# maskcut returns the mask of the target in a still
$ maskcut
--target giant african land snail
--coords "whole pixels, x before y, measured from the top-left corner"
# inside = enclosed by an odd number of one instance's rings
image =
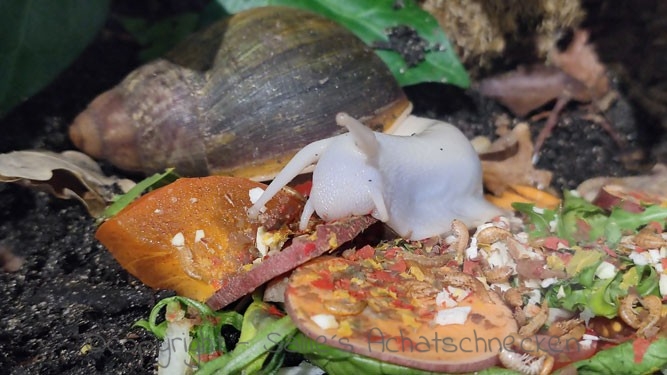
[[[305,229],[314,211],[325,220],[334,220],[353,215],[369,214],[384,222],[402,237],[417,240],[441,234],[449,229],[453,219],[459,219],[469,226],[479,224],[501,213],[496,207],[485,201],[483,196],[481,163],[469,140],[453,125],[439,121],[410,116],[404,121],[400,135],[391,135],[374,132],[347,114],[341,113],[336,116],[337,124],[349,128],[347,133],[311,143],[296,154],[248,211],[250,217],[255,218],[259,215],[262,207],[284,186],[311,164],[317,163],[313,172],[313,184],[310,197],[305,206],[300,223],[301,229]]]
[[[123,82],[98,97],[78,116],[69,132],[75,145],[92,156],[106,159],[121,169],[151,173],[173,167],[183,176],[223,174],[266,180],[274,176],[297,151],[310,142],[342,133],[332,120],[337,112],[346,111],[377,129],[387,129],[395,119],[405,115],[411,106],[389,69],[364,43],[342,26],[312,13],[286,7],[263,7],[241,12],[187,39],[164,57],[143,66],[128,75]]]

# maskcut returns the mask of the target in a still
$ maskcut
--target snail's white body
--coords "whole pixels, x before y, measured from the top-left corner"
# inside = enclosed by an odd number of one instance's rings
[[[469,141],[454,125],[410,115],[401,127],[403,135],[392,135],[374,132],[346,114],[338,114],[337,123],[348,128],[349,133],[314,142],[299,151],[273,181],[248,212],[251,217],[256,217],[262,207],[284,186],[311,164],[315,164],[311,194],[301,218],[301,226],[304,230],[311,215],[315,212],[326,221],[340,219],[348,216],[369,214],[386,224],[404,238],[416,240],[438,235],[448,231],[453,219],[459,219],[469,226],[476,225],[500,213],[498,209],[483,199],[481,162]]]

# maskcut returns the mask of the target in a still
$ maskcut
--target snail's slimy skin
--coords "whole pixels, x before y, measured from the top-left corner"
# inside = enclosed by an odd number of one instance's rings
[[[315,164],[311,194],[301,218],[301,228],[305,229],[311,215],[315,212],[326,221],[340,219],[348,216],[369,214],[386,224],[404,238],[412,240],[424,239],[447,232],[453,219],[459,219],[469,226],[477,225],[499,214],[500,210],[483,199],[481,163],[469,140],[453,125],[439,121],[409,116],[401,128],[408,127],[413,135],[391,135],[374,132],[350,116],[342,113],[335,117],[339,125],[348,127],[349,133],[314,142],[299,151],[273,181],[259,199],[248,211],[249,217],[256,217],[261,207],[303,170],[311,164]]]

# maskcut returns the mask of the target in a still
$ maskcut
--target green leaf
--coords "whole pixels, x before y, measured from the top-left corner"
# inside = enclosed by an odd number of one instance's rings
[[[667,208],[658,205],[654,205],[646,208],[643,212],[637,213],[632,213],[619,208],[614,208],[609,216],[609,220],[621,230],[635,230],[652,222],[657,222],[662,223],[663,229],[665,226],[665,221],[667,218]]]
[[[85,1],[71,0],[52,1],[48,0],[35,0],[31,1],[0,1],[0,71],[2,75],[0,82],[0,117],[4,116],[10,109],[37,92],[48,84],[77,57],[94,38],[105,21],[109,6],[110,0],[89,0]]]
[[[257,333],[250,341],[237,346],[232,352],[212,360],[203,364],[196,375],[225,374],[230,374],[239,372],[258,358],[273,350],[273,348],[293,335],[298,330],[289,316],[284,317],[260,329]]]
[[[658,372],[659,370],[667,368],[667,339],[660,338],[650,344],[640,363],[635,363],[633,345],[630,341],[600,352],[588,359],[577,362],[572,365],[576,370],[567,373],[576,373],[580,375],[607,374],[625,374],[630,375],[653,374]]]
[[[377,42],[385,42],[389,40],[387,33],[390,29],[402,25],[406,25],[414,29],[420,37],[426,41],[427,46],[423,61],[410,68],[399,52],[384,50],[376,50],[377,55],[387,64],[401,86],[405,86],[425,82],[434,82],[447,83],[466,88],[470,85],[470,80],[464,68],[458,59],[447,37],[432,15],[418,7],[414,0],[404,0],[405,6],[399,9],[394,9],[395,0],[253,0],[249,1],[233,0],[217,0],[228,12],[232,13],[258,6],[273,5],[291,6],[315,12],[339,23],[347,28],[367,44],[372,46]]]
[[[239,344],[243,344],[251,340],[256,337],[259,330],[269,324],[278,320],[278,317],[270,313],[270,306],[260,300],[256,300],[248,306],[243,317],[243,328],[242,328],[239,340]],[[254,373],[260,371],[265,361],[269,354],[268,350],[267,352],[257,358],[246,366],[243,370],[247,373]]]
[[[299,332],[294,337],[292,341],[294,344],[287,348],[302,354],[310,361],[331,375],[362,374],[397,375],[429,375],[437,373],[407,367],[385,362],[368,357],[359,355],[326,345],[311,339]],[[505,375],[516,374],[515,371],[495,367],[475,372],[478,375]],[[441,372],[436,374],[445,374]]]
[[[173,168],[169,168],[165,172],[152,175],[139,182],[126,193],[120,196],[110,205],[106,209],[99,220],[100,224],[104,220],[112,217],[118,213],[124,208],[141,195],[146,189],[154,189],[158,187],[163,186],[176,180],[179,176],[174,173]]]
[[[516,202],[512,204],[513,208],[527,216],[528,219],[529,233],[530,238],[537,238],[548,237],[551,233],[551,222],[557,219],[556,211],[547,209],[535,211],[535,205],[531,203]]]

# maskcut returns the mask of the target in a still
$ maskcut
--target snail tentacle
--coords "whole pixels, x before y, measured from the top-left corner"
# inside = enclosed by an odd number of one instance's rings
[[[248,210],[248,216],[252,219],[257,219],[262,207],[293,179],[309,166],[316,163],[320,158],[322,154],[328,147],[332,140],[330,139],[324,139],[310,144],[305,147],[296,154],[283,169],[280,173],[267,188],[257,201]]]

